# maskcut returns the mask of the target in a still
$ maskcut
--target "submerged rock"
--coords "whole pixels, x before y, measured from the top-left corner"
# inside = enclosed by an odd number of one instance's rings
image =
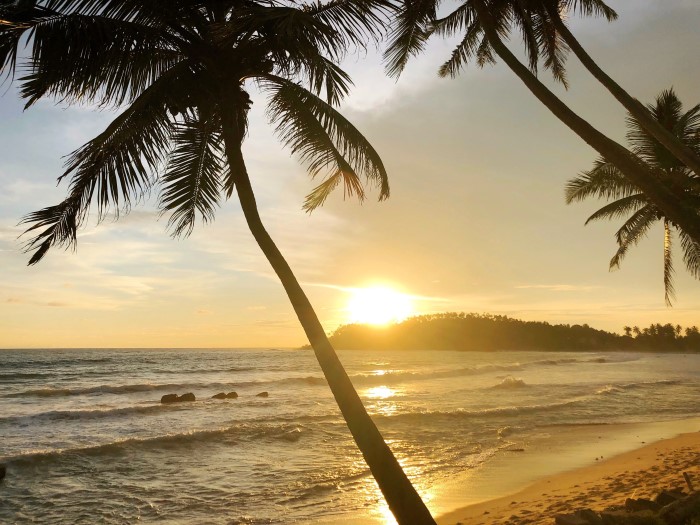
[[[179,402],[195,401],[196,399],[194,394],[190,392],[191,393],[186,393],[178,397],[177,400]]]
[[[228,399],[234,399],[238,398],[238,396],[237,392],[233,391],[226,394],[225,397]]]
[[[257,394],[256,393],[256,397],[269,397],[269,393],[266,391],[264,391]]]
[[[2,480],[6,475],[6,465],[2,464],[0,464],[0,480]]]
[[[161,403],[173,403],[178,401],[178,395],[176,394],[166,394],[161,397]]]
[[[212,396],[213,399],[225,399],[227,398],[227,394],[223,392],[219,393],[218,393]]]

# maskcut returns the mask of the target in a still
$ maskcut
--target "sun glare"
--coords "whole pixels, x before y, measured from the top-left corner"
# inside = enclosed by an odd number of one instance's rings
[[[370,287],[366,288],[358,288],[353,291],[347,306],[348,322],[378,325],[383,325],[393,322],[399,322],[410,316],[413,312],[413,306],[411,297],[386,287]]]

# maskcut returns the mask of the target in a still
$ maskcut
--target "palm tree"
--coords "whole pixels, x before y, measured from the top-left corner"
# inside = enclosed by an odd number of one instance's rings
[[[465,0],[447,16],[438,19],[436,11],[442,0],[404,0],[395,16],[392,39],[385,54],[389,75],[399,75],[411,56],[421,51],[432,34],[451,35],[459,33],[464,36],[440,71],[442,75],[456,76],[467,60],[474,59],[480,67],[496,62],[494,53],[499,56],[535,96],[559,119],[606,159],[617,167],[631,183],[639,187],[669,219],[683,228],[696,242],[700,242],[700,216],[697,209],[674,193],[640,158],[596,129],[574,112],[536,78],[536,65],[544,53],[546,67],[551,70],[555,78],[565,83],[562,39],[540,11],[525,10],[526,0]],[[529,68],[522,64],[504,44],[514,25],[522,34],[529,60]],[[575,0],[568,0],[563,4],[575,7],[585,4]]]
[[[540,52],[545,55],[545,67],[552,70],[554,77],[566,86],[564,63],[567,53],[570,49],[586,68],[637,120],[642,128],[661,143],[675,156],[693,170],[696,174],[700,174],[700,157],[691,149],[686,146],[654,119],[645,106],[633,97],[600,68],[571,32],[565,21],[568,13],[575,11],[587,16],[603,16],[609,21],[617,20],[617,13],[602,0],[496,0],[512,10],[510,15],[513,24],[520,28],[529,57],[531,70],[537,71],[537,59]]]
[[[616,234],[618,248],[610,263],[610,269],[618,268],[627,251],[645,236],[654,223],[662,222],[664,230],[664,243],[663,248],[665,301],[670,307],[674,298],[672,246],[675,231],[679,237],[685,266],[693,276],[700,279],[700,243],[695,242],[682,227],[668,218],[640,188],[629,182],[615,165],[600,158],[592,169],[569,181],[566,187],[566,202],[570,203],[592,197],[596,197],[612,201],[591,215],[585,223],[595,220],[628,217]],[[628,128],[627,137],[635,154],[655,169],[658,177],[663,180],[688,202],[700,208],[700,178],[648,133],[634,116],[630,115],[627,120]],[[693,150],[700,151],[700,104],[683,113],[682,104],[672,89],[660,93],[654,105],[647,106],[650,114]]]
[[[89,102],[122,110],[106,130],[70,155],[62,178],[71,177],[67,198],[60,203],[29,214],[24,220],[33,236],[26,247],[34,252],[29,263],[38,263],[52,246],[75,247],[77,231],[93,204],[100,215],[126,208],[156,183],[161,186],[160,208],[170,214],[169,226],[175,236],[190,234],[197,219],[212,221],[217,206],[235,190],[249,228],[283,285],[352,434],[399,524],[435,524],[433,519],[370,418],[294,274],[262,224],[241,149],[246,133],[252,83],[267,97],[268,114],[284,144],[307,164],[312,176],[326,176],[307,198],[303,208],[310,211],[323,203],[333,189],[342,183],[347,194],[365,197],[361,174],[379,188],[379,200],[389,197],[388,179],[380,157],[360,132],[334,108],[349,90],[351,80],[336,64],[346,50],[380,36],[388,5],[385,0],[332,0],[324,3],[283,0],[17,0],[0,4],[0,67],[10,79],[21,66],[20,92],[28,107],[44,96],[74,104]],[[23,43],[32,43],[24,64],[18,50]]]

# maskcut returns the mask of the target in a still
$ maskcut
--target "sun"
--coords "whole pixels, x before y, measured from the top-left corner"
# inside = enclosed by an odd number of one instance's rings
[[[400,322],[413,314],[413,306],[411,296],[398,292],[387,287],[376,286],[354,289],[347,305],[348,322],[378,325],[383,325],[393,322]]]

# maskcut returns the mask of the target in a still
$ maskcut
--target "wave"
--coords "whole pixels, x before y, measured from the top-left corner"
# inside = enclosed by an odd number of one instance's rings
[[[516,378],[512,376],[506,376],[501,382],[489,388],[492,389],[516,389],[525,387],[529,386],[522,379]]]
[[[390,415],[380,415],[372,416],[378,419],[385,419],[391,421],[411,421],[430,418],[465,419],[481,417],[504,416],[526,414],[536,412],[543,412],[577,405],[587,401],[587,398],[579,398],[551,403],[517,406],[497,407],[478,410],[469,410],[461,409],[445,411],[432,411],[428,410],[422,411],[416,411]]]
[[[23,425],[40,422],[65,421],[73,421],[127,416],[155,414],[192,408],[192,404],[159,404],[139,406],[132,406],[116,408],[79,410],[57,410],[22,416],[15,416],[0,418],[0,424],[12,424]]]
[[[397,370],[382,371],[381,375],[377,373],[369,374],[356,374],[350,378],[355,382],[366,384],[379,384],[396,383],[405,381],[438,379],[464,376],[477,375],[501,371],[521,371],[524,367],[519,363],[509,363],[511,364],[497,365],[491,364],[457,368],[457,369],[420,372]]]
[[[635,382],[615,385],[610,384],[598,389],[595,393],[597,395],[601,395],[619,393],[629,390],[652,387],[663,385],[675,385],[680,384],[681,380],[652,380],[650,381]]]
[[[264,439],[289,442],[298,442],[307,431],[304,427],[297,425],[276,425],[243,423],[232,426],[213,429],[193,430],[185,432],[159,435],[151,437],[119,439],[111,442],[97,445],[58,449],[36,450],[12,456],[0,457],[3,462],[10,465],[27,466],[42,462],[47,462],[77,455],[84,456],[99,456],[120,453],[126,448],[134,447],[139,448],[158,448],[165,446],[189,445],[223,441],[228,443],[227,438],[234,438],[236,443],[242,439],[257,441]]]
[[[97,394],[114,394],[118,395],[154,391],[177,391],[230,389],[280,384],[293,384],[322,385],[326,384],[325,378],[316,376],[299,376],[263,381],[223,382],[188,383],[157,383],[114,385],[107,384],[89,387],[75,388],[61,388],[51,387],[27,390],[3,395],[2,397],[9,398],[32,397],[58,397]]]
[[[0,373],[0,382],[12,382],[17,380],[26,379],[33,379],[46,378],[55,375],[51,373],[40,373],[34,372],[32,373]]]

